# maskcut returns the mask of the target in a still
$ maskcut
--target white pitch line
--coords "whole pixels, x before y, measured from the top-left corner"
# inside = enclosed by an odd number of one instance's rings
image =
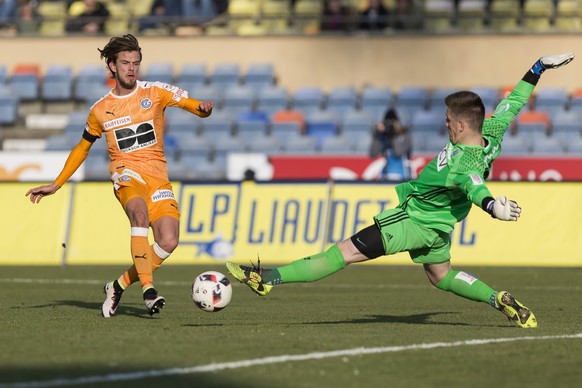
[[[391,353],[413,350],[429,350],[439,348],[448,348],[464,346],[471,346],[524,341],[575,339],[582,339],[582,333],[577,334],[553,336],[528,336],[512,338],[478,339],[449,342],[440,342],[399,346],[380,347],[368,348],[363,347],[325,352],[321,352],[293,355],[284,355],[237,361],[221,363],[216,363],[184,368],[176,368],[157,370],[151,370],[90,376],[68,379],[60,379],[41,381],[33,381],[17,383],[0,384],[0,388],[26,388],[49,387],[127,381],[175,375],[182,375],[215,372],[223,370],[245,368],[253,366],[275,364],[298,361],[317,360],[349,356],[356,356],[372,354]]]

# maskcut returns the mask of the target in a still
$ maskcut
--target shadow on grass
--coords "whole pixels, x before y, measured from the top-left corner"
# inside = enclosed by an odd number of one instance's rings
[[[436,325],[459,326],[470,326],[470,324],[458,322],[439,322],[430,320],[435,316],[449,314],[457,314],[452,312],[435,312],[431,313],[427,313],[410,315],[397,316],[387,315],[373,315],[361,318],[348,320],[311,322],[302,322],[301,324],[315,325],[344,324],[362,324],[385,323],[417,324],[422,325]]]
[[[101,315],[102,303],[96,302],[89,302],[74,300],[60,300],[49,304],[25,306],[12,307],[19,309],[40,309],[53,308],[61,306],[69,306],[89,310]],[[133,316],[139,318],[152,318],[146,311],[145,306],[137,305],[133,306],[129,305],[118,306],[117,316],[124,316],[122,315]]]

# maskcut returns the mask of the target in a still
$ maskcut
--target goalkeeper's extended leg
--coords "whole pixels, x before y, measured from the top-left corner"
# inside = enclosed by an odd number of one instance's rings
[[[451,269],[447,273],[436,285],[436,287],[445,291],[449,291],[459,296],[472,300],[487,303],[498,310],[502,312],[512,321],[517,325],[524,328],[532,328],[537,327],[537,322],[532,312],[526,307],[513,298],[509,293],[505,291],[497,292],[482,281],[470,274],[463,271],[456,271]],[[431,265],[424,265],[428,275]]]
[[[232,262],[227,262],[226,265],[229,271],[237,280],[248,285],[257,294],[264,296],[272,289],[273,285],[296,282],[310,282],[318,280],[328,276],[344,268],[346,263],[338,246],[335,244],[326,251],[297,260],[287,265],[272,269],[262,269],[260,265],[250,267],[246,266],[242,266]]]

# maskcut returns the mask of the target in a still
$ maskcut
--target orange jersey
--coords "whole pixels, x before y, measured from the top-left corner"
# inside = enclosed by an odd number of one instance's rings
[[[120,168],[126,168],[139,173],[168,180],[167,164],[164,152],[164,112],[167,107],[178,107],[201,117],[206,117],[211,113],[198,111],[199,101],[188,97],[188,92],[175,86],[159,82],[137,81],[137,86],[130,94],[122,96],[116,95],[110,92],[92,106],[89,113],[85,130],[91,135],[101,137],[104,131],[111,161],[109,167],[111,173]]]

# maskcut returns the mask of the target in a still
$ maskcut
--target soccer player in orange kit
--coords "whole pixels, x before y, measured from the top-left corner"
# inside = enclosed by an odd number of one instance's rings
[[[102,306],[103,317],[114,317],[123,292],[129,285],[137,281],[141,283],[145,305],[150,315],[157,313],[165,306],[165,299],[159,295],[153,284],[153,273],[176,248],[179,240],[179,210],[168,176],[163,137],[164,129],[164,112],[167,107],[177,107],[188,111],[200,117],[209,117],[214,106],[212,101],[199,101],[189,97],[187,91],[165,83],[138,80],[138,72],[143,58],[138,40],[133,36],[128,34],[118,37],[112,37],[106,46],[99,51],[115,81],[115,87],[91,107],[82,138],[70,153],[62,170],[53,183],[33,188],[26,193],[32,203],[39,203],[42,198],[57,192],[85,160],[93,143],[104,135],[111,161],[109,166],[115,194],[130,221],[131,229],[131,252],[134,264],[116,280],[106,284],[104,288],[106,299]],[[148,240],[148,233],[151,225],[155,242],[151,246]]]

